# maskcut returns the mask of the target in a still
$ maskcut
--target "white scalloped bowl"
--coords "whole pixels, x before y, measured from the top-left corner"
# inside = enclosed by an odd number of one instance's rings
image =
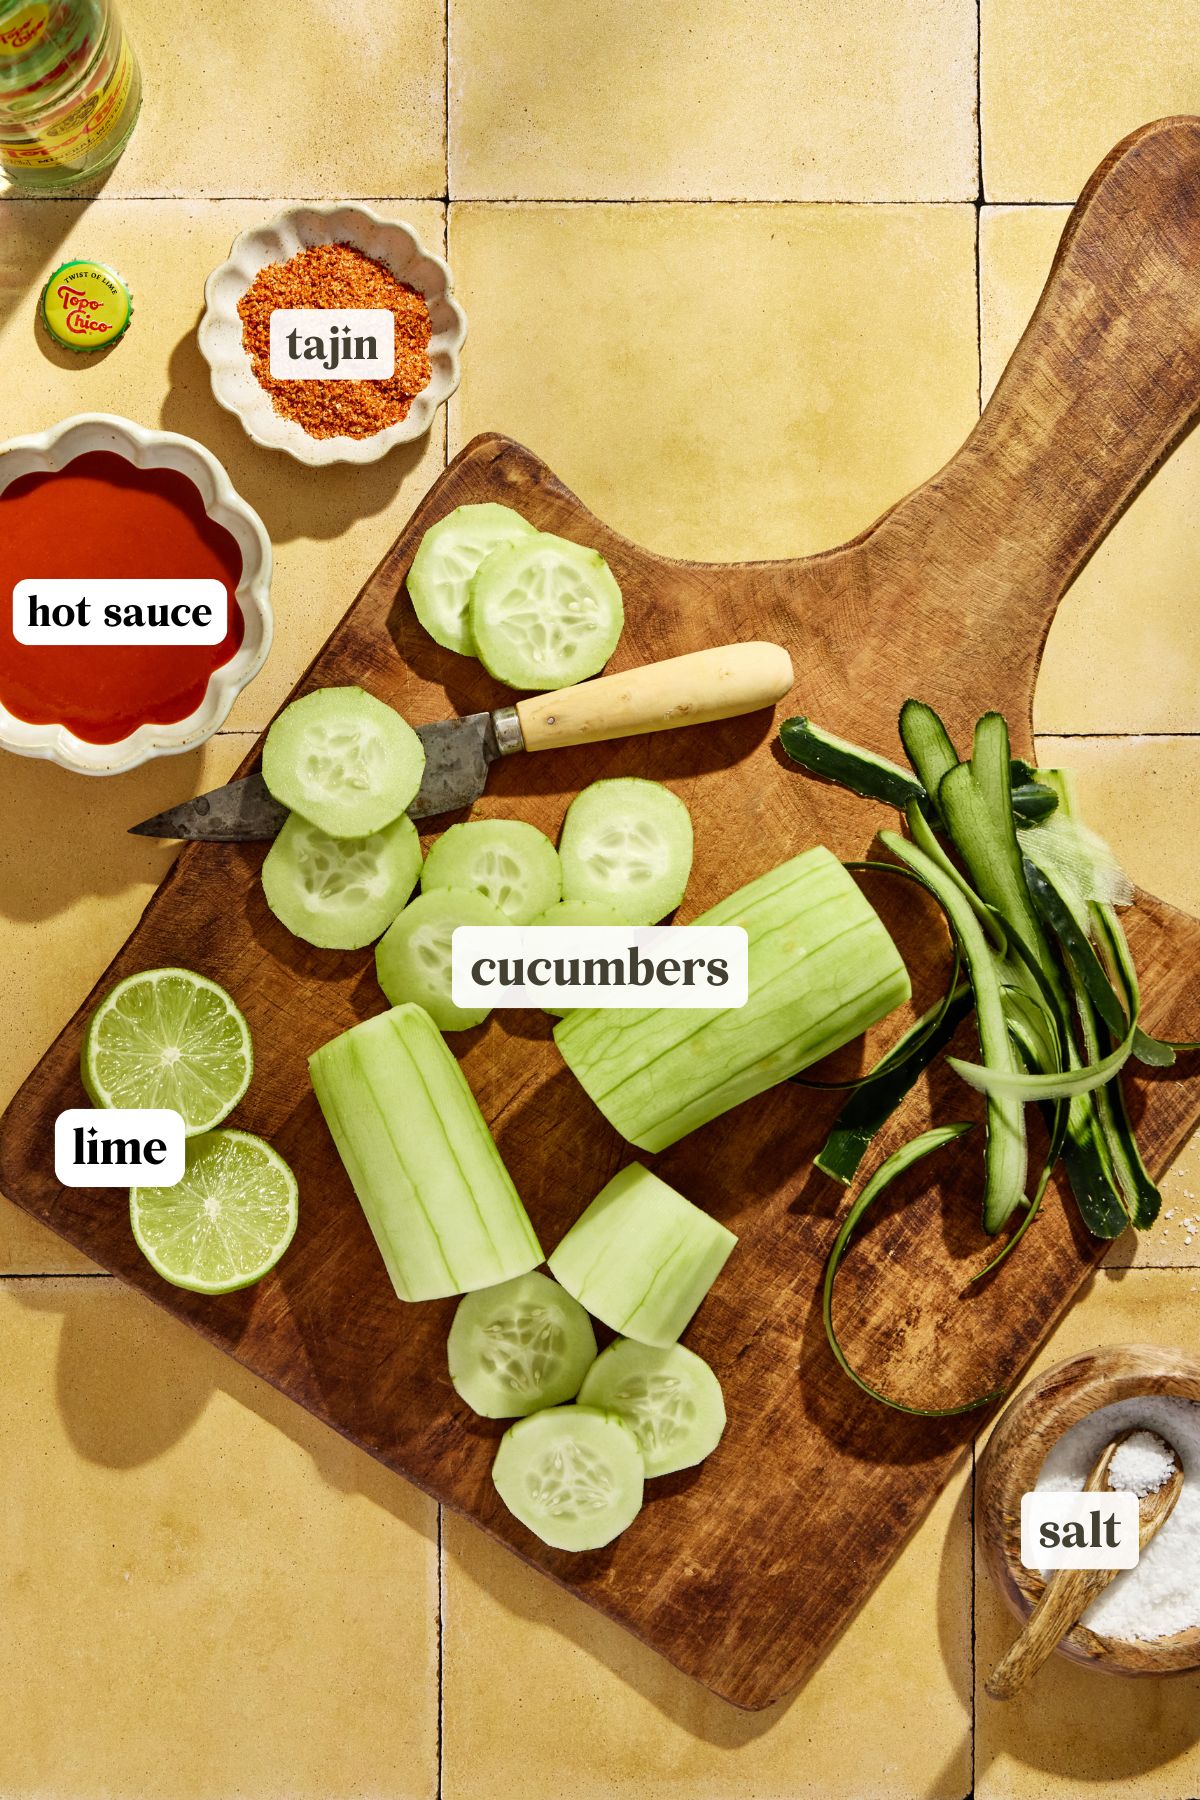
[[[238,417],[250,437],[261,446],[286,452],[311,467],[338,463],[369,464],[382,458],[392,447],[421,437],[460,382],[460,353],[466,334],[466,318],[454,295],[448,264],[425,249],[414,229],[401,221],[387,221],[367,206],[342,204],[329,206],[307,205],[288,209],[266,225],[246,230],[234,240],[229,259],[210,274],[205,286],[206,309],[198,330],[199,349],[210,367],[213,392],[219,404]],[[413,399],[407,418],[366,438],[311,436],[301,425],[280,415],[256,379],[243,340],[238,305],[261,268],[288,260],[303,248],[345,242],[386,265],[396,277],[423,294],[431,316],[431,382]]]
[[[88,775],[111,775],[130,770],[159,755],[178,754],[192,750],[212,736],[226,720],[235,698],[262,668],[272,643],[273,619],[268,596],[272,570],[272,544],[258,515],[238,496],[220,462],[198,442],[175,433],[146,428],[118,416],[96,413],[75,415],[40,433],[0,442],[0,494],[14,480],[29,473],[57,471],[77,457],[90,452],[109,450],[140,468],[168,468],[185,475],[199,491],[207,515],[231,533],[241,550],[242,574],[235,594],[245,620],[244,638],[235,656],[211,674],[202,704],[188,717],[170,724],[143,724],[121,741],[99,744],[79,738],[63,724],[35,724],[19,719],[0,704],[0,747],[22,755],[50,760],[71,771]],[[0,596],[0,603],[11,607],[11,596]]]

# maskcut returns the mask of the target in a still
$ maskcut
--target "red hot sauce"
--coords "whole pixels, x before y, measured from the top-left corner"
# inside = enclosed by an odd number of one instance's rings
[[[245,621],[234,596],[242,571],[241,553],[231,533],[207,516],[199,490],[184,474],[164,468],[142,469],[113,452],[81,454],[61,470],[20,476],[0,492],[0,700],[10,713],[29,723],[63,723],[80,739],[96,743],[116,743],[143,724],[170,724],[186,718],[202,703],[211,673],[231,660],[242,643]],[[221,580],[229,597],[229,631],[217,645],[109,646],[25,646],[13,635],[12,594],[18,581],[63,578],[85,584],[89,580],[132,578],[187,579],[206,577]]]

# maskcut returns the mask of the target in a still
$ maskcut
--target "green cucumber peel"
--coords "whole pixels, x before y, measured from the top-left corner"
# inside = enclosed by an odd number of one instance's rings
[[[1087,1230],[1095,1238],[1112,1239],[1121,1235],[1130,1222],[1117,1190],[1115,1174],[1106,1150],[1100,1140],[1092,1095],[1071,1102],[1068,1127],[1062,1146],[1062,1157],[1076,1204]]]
[[[928,800],[926,789],[906,770],[888,759],[863,749],[816,725],[806,716],[798,716],[783,722],[779,734],[781,745],[790,759],[810,773],[837,783],[863,797],[880,800],[902,811],[911,801],[923,806]]]
[[[1010,1035],[1021,1051],[1027,1065],[1035,1071],[1061,1067],[1060,1050],[1057,1022],[1049,1007],[1034,995],[1021,988],[1005,986],[1002,990],[1002,1001]]]
[[[1140,988],[1136,970],[1124,931],[1114,906],[1102,903],[1092,903],[1090,910],[1096,935],[1125,991],[1130,1011],[1135,1014],[1140,1010]],[[1200,1040],[1162,1040],[1149,1036],[1139,1026],[1135,1032],[1132,1055],[1146,1066],[1171,1067],[1178,1054],[1200,1049]]]
[[[980,898],[1002,917],[1009,938],[1019,938],[1043,973],[1049,974],[1050,950],[1040,928],[1025,885],[1012,813],[1008,773],[1007,731],[999,743],[992,733],[976,732],[976,754],[981,760],[958,765],[944,776],[938,792],[938,804],[950,834]]]
[[[1046,874],[1028,859],[1024,859],[1024,875],[1036,910],[1058,938],[1075,977],[1077,989],[1082,987],[1099,1015],[1119,1039],[1129,1031],[1129,1023],[1124,1010],[1085,931],[1076,918],[1066,897]]]
[[[1067,1126],[1067,1106],[1060,1101],[1054,1108],[1050,1142],[1034,1194],[1016,1231],[995,1257],[967,1282],[964,1293],[996,1270],[1011,1254],[1033,1223],[1039,1212],[1054,1168],[1061,1154]]]
[[[867,1074],[845,1081],[832,1081],[810,1078],[802,1073],[789,1077],[796,1085],[825,1091],[855,1091],[894,1072],[898,1063],[916,1055],[923,1047],[926,1040],[935,1036],[959,986],[961,955],[957,939],[951,930],[953,965],[949,982],[942,998],[905,1032],[893,1047]],[[922,888],[927,887],[914,872],[895,864],[862,859],[846,861],[843,865],[848,871],[874,872],[902,878]],[[898,1098],[912,1085],[910,1080]]]
[[[925,816],[918,807],[911,805],[906,809],[906,820],[914,843],[950,879],[958,885],[982,924],[998,954],[1004,956],[1008,949],[1007,937],[1003,923],[995,911],[982,901],[944,849]]]
[[[1113,1051],[1095,1062],[1071,1069],[1028,1074],[970,1063],[955,1057],[947,1057],[948,1065],[972,1088],[989,1096],[1013,1098],[1023,1102],[1068,1099],[1098,1090],[1118,1074],[1128,1060],[1132,1050],[1133,1034],[1131,1029]]]
[[[1008,1031],[997,964],[976,914],[957,885],[915,846],[893,832],[880,833],[880,841],[919,876],[941,902],[956,933],[973,992],[981,1047],[987,1067],[1016,1076],[1015,1056]],[[983,1206],[983,1227],[990,1236],[999,1230],[1023,1198],[1028,1161],[1023,1107],[1004,1095],[988,1095]]]
[[[1052,789],[1037,781],[1013,782],[1011,793],[1013,813],[1025,823],[1037,823],[1050,816],[1059,806],[1058,797]]]
[[[910,698],[904,702],[899,715],[899,733],[906,753],[923,788],[934,804],[934,812],[939,810],[936,801],[942,778],[960,759],[940,716],[926,703]]]
[[[833,1322],[833,1302],[836,1276],[856,1230],[872,1204],[894,1180],[923,1158],[962,1136],[973,1128],[972,1122],[959,1122],[929,1130],[893,1152],[872,1175],[850,1207],[835,1239],[825,1266],[822,1300],[822,1316],[827,1340],[838,1365],[860,1390],[878,1402],[907,1415],[926,1418],[950,1418],[974,1411],[1002,1397],[1003,1390],[998,1388],[969,1401],[948,1408],[920,1408],[902,1403],[870,1385],[854,1368],[840,1345]]]
[[[948,1004],[941,1000],[916,1021],[845,1103],[814,1163],[822,1172],[844,1185],[850,1185],[869,1145],[920,1076],[952,1038],[960,1023],[973,1010],[974,1000],[969,982],[960,982],[951,991]]]

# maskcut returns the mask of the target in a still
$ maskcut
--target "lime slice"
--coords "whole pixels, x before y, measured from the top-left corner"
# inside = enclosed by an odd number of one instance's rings
[[[138,1246],[157,1272],[171,1284],[202,1294],[219,1294],[250,1286],[274,1267],[293,1238],[298,1218],[298,1187],[289,1166],[271,1146],[256,1136],[234,1129],[222,1129],[188,1140],[185,1172],[181,1182],[169,1188],[135,1187],[130,1190],[130,1223]]]
[[[251,1038],[245,1019],[226,991],[209,979],[182,968],[164,968],[127,977],[108,992],[90,1018],[82,1047],[81,1074],[88,1096],[97,1107],[170,1108],[182,1114],[188,1136],[204,1132],[221,1123],[245,1093],[253,1070]]]

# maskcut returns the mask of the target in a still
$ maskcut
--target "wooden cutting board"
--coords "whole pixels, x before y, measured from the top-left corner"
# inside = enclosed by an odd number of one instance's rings
[[[18,1094],[0,1127],[0,1186],[9,1197],[382,1461],[476,1522],[733,1703],[759,1709],[795,1687],[854,1613],[934,1500],[981,1420],[923,1423],[869,1403],[838,1373],[824,1343],[817,1300],[820,1271],[845,1194],[810,1169],[838,1101],[788,1084],[701,1130],[652,1162],[661,1174],[736,1230],[741,1241],[687,1338],[722,1379],[731,1423],[721,1447],[701,1469],[655,1482],[637,1523],[607,1551],[573,1558],[544,1548],[500,1507],[488,1475],[499,1428],[469,1415],[448,1386],[444,1348],[453,1302],[406,1307],[396,1300],[308,1087],[305,1057],[322,1042],[383,1006],[369,954],[312,951],[277,926],[259,892],[262,847],[196,846],[184,850],[99,987],[145,967],[182,961],[225,983],[247,1012],[257,1048],[256,1079],[234,1120],[274,1141],[299,1174],[301,1229],[276,1275],[253,1290],[214,1302],[164,1286],[138,1255],[112,1193],[61,1189],[51,1174],[52,1123],[59,1109],[83,1103],[76,1066],[87,1001]],[[935,702],[962,746],[978,713],[1000,707],[1027,753],[1038,656],[1062,591],[1191,418],[1200,322],[1200,120],[1149,126],[1114,151],[1075,209],[1041,304],[981,422],[951,464],[847,547],[804,560],[724,566],[667,561],[610,532],[531,453],[498,436],[476,438],[439,480],[300,685],[360,682],[417,722],[508,701],[477,664],[440,650],[415,627],[402,582],[423,530],[456,505],[495,499],[605,554],[624,589],[628,621],[615,668],[742,637],[774,638],[792,651],[798,685],[777,716],[804,710],[832,729],[895,756],[897,709],[910,693]],[[1015,1378],[1102,1255],[1056,1190],[1022,1249],[993,1281],[963,1298],[964,1279],[982,1264],[978,1133],[912,1178],[846,1264],[840,1319],[844,1340],[881,1386],[921,1404],[945,1404]],[[642,774],[669,781],[696,820],[696,862],[681,920],[813,842],[854,858],[894,814],[809,779],[781,761],[770,714],[605,747],[514,758],[495,768],[480,815],[524,817],[555,834],[571,795],[597,775]],[[452,1041],[547,1249],[629,1154],[563,1067],[542,1016],[512,1012]],[[1200,924],[1143,895],[1128,920],[1154,1030],[1193,1035]],[[1130,1086],[1148,1163],[1160,1172],[1200,1115],[1200,1082],[1138,1074]],[[929,999],[946,970],[937,918],[881,880],[872,892],[914,963],[919,999]],[[950,1076],[906,1106],[881,1149],[938,1119],[971,1115],[976,1101]]]

